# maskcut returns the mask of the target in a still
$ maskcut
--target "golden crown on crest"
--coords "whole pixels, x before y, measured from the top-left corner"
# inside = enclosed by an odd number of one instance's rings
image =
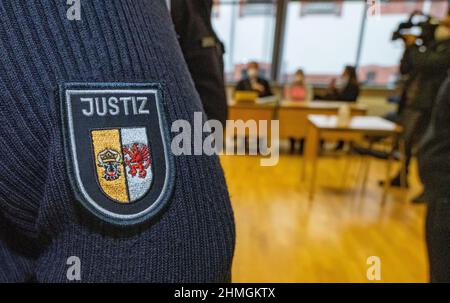
[[[119,162],[119,161],[121,157],[119,153],[118,152],[111,149],[107,149],[100,153],[99,154],[99,159],[100,159],[102,163]]]

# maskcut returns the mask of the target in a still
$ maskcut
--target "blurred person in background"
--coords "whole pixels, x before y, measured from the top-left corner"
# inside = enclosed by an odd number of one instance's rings
[[[310,101],[313,95],[313,87],[305,82],[305,75],[303,69],[298,69],[295,74],[293,82],[286,86],[284,92],[285,97],[287,101],[297,102],[301,102]],[[299,152],[302,153],[304,145],[304,139],[297,139],[293,137],[289,138],[290,142],[290,150],[291,154],[295,154],[297,142],[299,145]]]
[[[171,14],[182,50],[190,72],[194,81],[195,86],[200,96],[206,114],[209,119],[214,119],[219,121],[225,126],[228,113],[226,92],[224,84],[224,66],[223,61],[224,47],[217,36],[213,28],[211,20],[211,16],[213,0],[201,0],[195,1],[175,0],[171,0]]]
[[[450,69],[447,78],[441,88],[437,97],[431,120],[430,125],[420,145],[418,153],[419,169],[420,177],[426,188],[428,208],[427,212],[426,233],[431,282],[450,282],[450,168]]]
[[[410,53],[412,49],[411,47],[416,41],[417,37],[413,35],[404,35],[403,39],[405,47],[405,50],[403,54],[402,58],[400,62],[400,68],[401,81],[400,79],[401,87],[401,94],[400,99],[397,110],[396,122],[399,122],[399,118],[400,118],[407,104],[408,89],[414,78],[414,72],[409,62]]]
[[[335,79],[332,80],[325,94],[326,95],[321,95],[315,96],[315,99],[320,100],[324,100],[346,102],[356,102],[358,98],[360,92],[360,88],[355,66],[346,65],[341,75],[337,80]],[[345,142],[340,140],[335,148],[335,151],[339,151],[344,148]]]
[[[417,36],[409,34],[405,34],[401,36],[404,44],[405,50],[400,61],[399,72],[399,77],[396,82],[395,95],[388,97],[388,102],[398,104],[396,111],[388,112],[384,117],[384,118],[391,121],[397,123],[401,123],[400,118],[405,108],[407,103],[407,99],[408,89],[414,77],[414,74],[408,62],[410,46],[416,42]]]
[[[253,91],[257,92],[260,98],[264,97],[273,96],[270,86],[269,82],[260,75],[260,71],[258,62],[253,61],[247,64],[247,78],[243,79],[239,81],[236,87],[236,91]]]
[[[305,82],[305,75],[303,69],[298,69],[295,74],[293,82],[286,86],[284,92],[286,100],[291,101],[310,101],[313,95],[313,91],[312,86]]]
[[[332,80],[325,94],[321,96],[319,95],[315,97],[315,99],[322,100],[329,100],[347,102],[356,102],[358,98],[360,92],[360,88],[356,71],[356,67],[347,65],[349,66],[345,66],[344,70],[341,76],[337,80],[335,79]]]
[[[403,68],[410,74],[410,78],[407,91],[406,91],[404,108],[402,109],[400,121],[404,129],[403,138],[405,146],[405,153],[404,170],[407,176],[409,170],[409,166],[414,147],[421,139],[430,122],[431,115],[434,103],[437,93],[447,74],[447,71],[450,66],[450,18],[447,16],[434,31],[434,38],[432,42],[427,45],[419,45],[415,39],[409,39],[407,49],[402,64]],[[391,181],[391,186],[401,186],[401,173],[399,172]],[[418,203],[425,202],[426,198],[425,194],[423,192],[413,199],[413,203]]]

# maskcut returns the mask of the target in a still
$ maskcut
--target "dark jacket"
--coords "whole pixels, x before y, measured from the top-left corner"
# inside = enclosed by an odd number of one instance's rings
[[[410,55],[409,55],[413,48],[407,47],[404,52],[401,60],[399,69],[401,76],[400,83],[401,91],[400,100],[398,106],[397,113],[399,116],[408,105],[407,100],[408,95],[409,87],[413,81],[415,74],[412,68],[410,61]]]
[[[195,86],[200,96],[205,112],[209,119],[215,119],[220,121],[225,124],[228,112],[227,101],[223,74],[224,70],[223,59],[224,47],[214,32],[211,20],[212,0],[197,0],[193,1],[179,0],[172,0],[171,14],[182,50],[190,72],[194,81]]]
[[[413,109],[431,112],[438,91],[446,76],[448,68],[450,68],[450,39],[433,44],[424,51],[422,48],[415,46],[412,47],[408,54],[410,67],[414,74],[413,79],[414,78],[408,88],[407,99],[407,105]]]
[[[360,91],[359,85],[350,83],[349,82],[342,90],[337,92],[335,100],[339,101],[352,102],[356,102],[359,95]]]
[[[450,194],[450,70],[447,77],[439,91],[429,128],[420,145],[418,155],[420,176],[428,191]]]
[[[273,94],[270,85],[268,81],[262,78],[258,78],[257,81],[260,85],[264,86],[264,92],[260,93],[259,92],[259,97],[263,97],[272,96]],[[250,79],[246,79],[240,80],[236,86],[236,91],[253,91]]]
[[[345,87],[341,89],[337,89],[335,88],[330,92],[329,92],[324,95],[317,95],[316,94],[315,99],[320,100],[339,101],[346,102],[356,102],[358,98],[360,91],[359,85],[357,84],[348,83]]]

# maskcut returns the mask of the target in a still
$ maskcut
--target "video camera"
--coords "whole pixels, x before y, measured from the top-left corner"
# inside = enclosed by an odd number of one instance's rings
[[[439,24],[439,20],[436,19],[419,11],[415,11],[409,17],[408,21],[401,23],[396,31],[393,33],[392,40],[393,41],[400,39],[404,40],[407,35],[416,37],[419,43],[423,45],[427,45],[434,41],[434,35],[435,31]]]

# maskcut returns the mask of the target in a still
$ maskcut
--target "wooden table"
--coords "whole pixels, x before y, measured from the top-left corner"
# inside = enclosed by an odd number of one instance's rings
[[[325,139],[333,140],[356,141],[362,140],[365,135],[388,136],[396,138],[401,132],[401,127],[394,123],[380,117],[370,116],[353,117],[347,126],[342,126],[338,125],[338,120],[336,116],[315,115],[310,115],[308,118],[308,131],[306,143],[305,158],[305,162],[303,166],[304,174],[308,163],[312,164],[312,171],[309,194],[310,201],[314,198],[317,174],[317,165],[318,155],[320,151],[320,140]],[[390,186],[390,171],[392,163],[392,157],[389,157],[387,163],[386,178],[382,202],[384,203]]]
[[[253,119],[259,127],[259,121],[267,121],[268,131],[270,135],[270,121],[275,119],[277,106],[276,103],[263,104],[251,103],[244,103],[246,102],[239,103],[233,102],[228,106],[229,112],[228,120],[241,120],[246,122]],[[247,134],[237,134],[240,135],[249,135]]]
[[[367,111],[367,106],[355,103],[351,103],[330,101],[291,102],[289,101],[283,101],[279,107],[278,112],[278,117],[280,125],[280,139],[294,138],[299,139],[303,139],[307,136],[308,116],[311,115],[337,115],[340,107],[346,104],[350,105],[352,116],[359,116],[366,115]]]
[[[253,120],[259,123],[259,121],[269,121],[275,118],[279,120],[280,139],[294,138],[301,139],[306,138],[308,122],[307,117],[312,114],[321,115],[336,115],[342,105],[350,105],[352,116],[357,116],[366,115],[367,111],[367,106],[355,103],[340,102],[334,101],[321,101],[299,102],[283,101],[280,105],[273,103],[268,104],[246,103],[237,103],[233,101],[229,105],[229,120],[242,120],[244,121]]]
[[[240,119],[246,121],[250,119],[255,120],[271,120],[274,118],[277,105],[274,103],[265,104],[249,103],[244,102],[238,103],[233,102],[228,105],[229,113],[229,120],[238,120]]]

